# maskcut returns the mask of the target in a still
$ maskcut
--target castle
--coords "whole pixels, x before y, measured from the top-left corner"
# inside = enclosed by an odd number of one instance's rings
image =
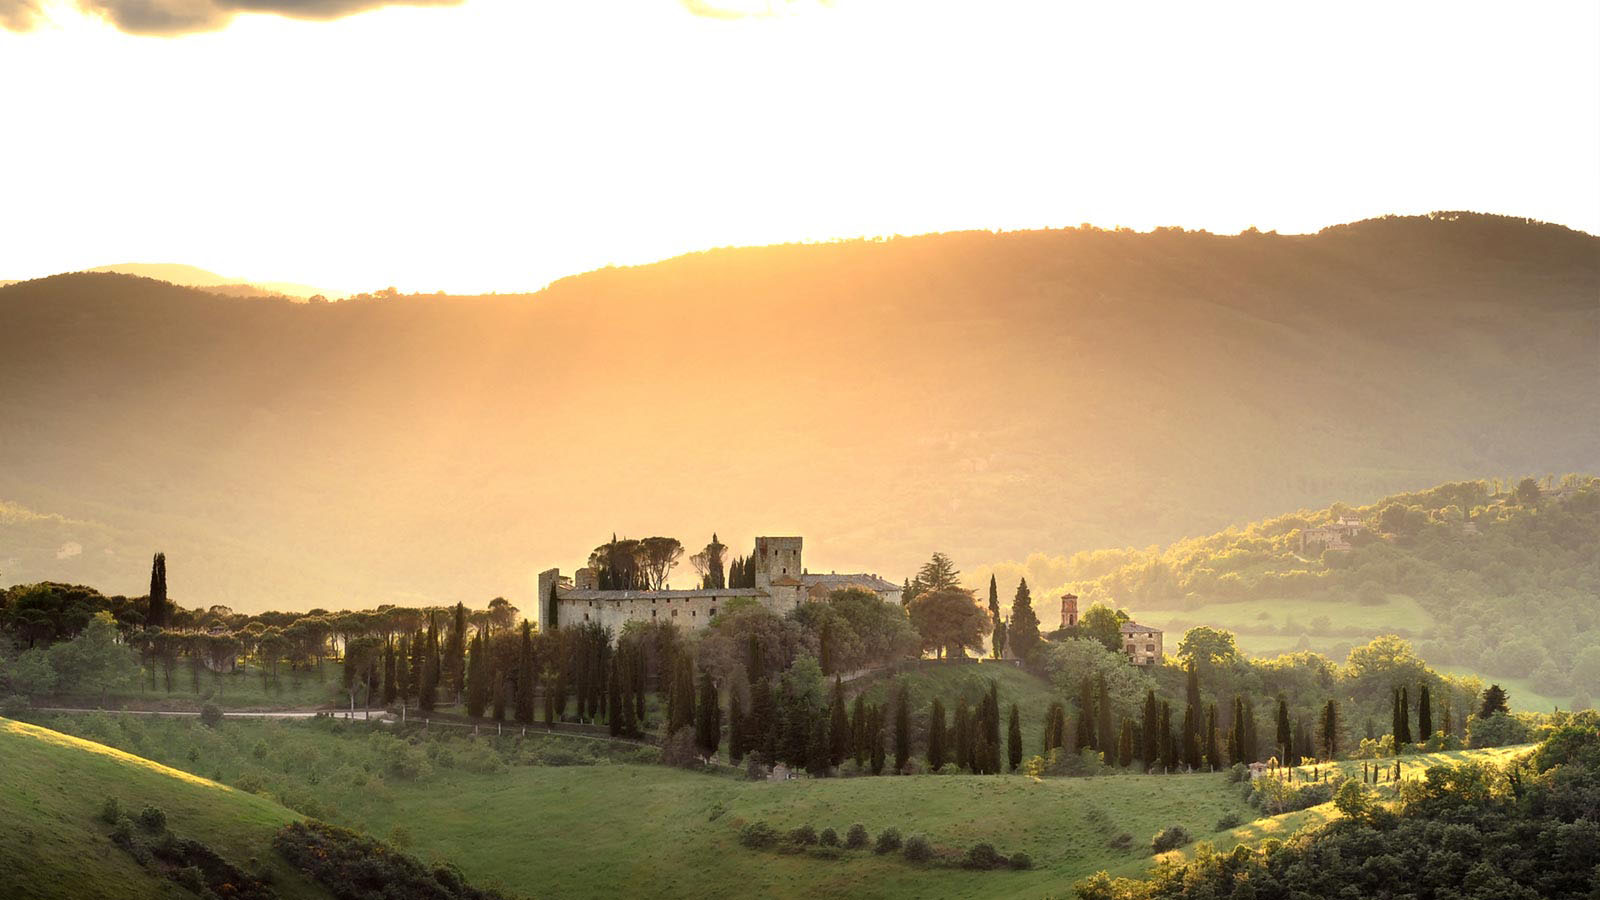
[[[702,588],[683,590],[600,590],[596,571],[580,568],[572,580],[562,576],[558,568],[538,574],[538,617],[542,630],[595,622],[617,634],[629,621],[668,621],[690,630],[708,625],[720,609],[735,600],[750,599],[782,615],[809,601],[825,599],[830,592],[854,587],[877,594],[881,599],[900,604],[903,588],[874,574],[810,574],[803,566],[801,537],[757,537],[752,558],[755,578],[753,587]]]

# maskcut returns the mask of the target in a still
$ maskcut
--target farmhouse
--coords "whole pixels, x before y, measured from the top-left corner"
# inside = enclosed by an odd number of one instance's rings
[[[690,630],[708,625],[719,609],[737,599],[750,599],[782,615],[811,600],[822,600],[833,591],[856,587],[898,604],[902,595],[902,587],[875,574],[810,574],[803,566],[802,537],[757,537],[753,555],[755,586],[674,590],[601,590],[594,570],[580,569],[573,580],[561,575],[559,569],[546,570],[538,575],[538,616],[541,628],[564,627],[594,622],[617,633],[629,621],[668,621]]]
[[[1352,549],[1351,538],[1363,531],[1364,526],[1358,518],[1347,516],[1343,516],[1332,523],[1314,528],[1306,529],[1301,532],[1300,551],[1303,556],[1312,548],[1317,548],[1322,551],[1346,552]]]
[[[1142,666],[1159,665],[1163,657],[1163,632],[1159,629],[1129,621],[1123,624],[1120,629],[1124,650],[1131,663]]]

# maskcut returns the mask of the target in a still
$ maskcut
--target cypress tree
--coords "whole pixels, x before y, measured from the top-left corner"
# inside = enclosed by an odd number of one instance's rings
[[[1153,688],[1149,689],[1144,704],[1142,722],[1142,746],[1139,757],[1146,770],[1157,765],[1160,754],[1159,735],[1159,709]]]
[[[1236,694],[1233,704],[1233,722],[1229,737],[1228,748],[1230,762],[1237,763],[1253,761],[1247,758],[1245,729],[1246,729],[1244,706],[1242,699]]]
[[[907,687],[902,683],[897,692],[895,700],[894,745],[895,771],[900,772],[904,770],[911,757],[909,713],[909,696]]]
[[[1186,705],[1193,710],[1197,726],[1202,710],[1202,704],[1197,671],[1194,661],[1191,658],[1186,667]]]
[[[970,711],[966,700],[963,696],[958,702],[954,719],[956,736],[956,765],[962,769],[972,769],[973,732]]]
[[[867,736],[871,748],[870,769],[873,775],[881,775],[885,766],[885,748],[881,707],[875,705],[870,708],[868,716],[868,723]]]
[[[439,674],[437,622],[431,615],[422,662],[422,672],[421,689],[419,693],[419,709],[425,712],[430,712],[434,710],[437,700],[438,678]]]
[[[988,741],[994,749],[991,769],[998,774],[1001,745],[1000,716],[1000,709],[997,683],[991,679],[987,696],[988,706],[986,721]]]
[[[715,755],[721,741],[721,712],[718,693],[709,672],[702,670],[700,677],[700,692],[695,721],[695,731],[696,745],[703,757],[709,758]]]
[[[1103,761],[1108,765],[1112,763],[1116,754],[1116,742],[1117,736],[1113,728],[1112,712],[1108,686],[1104,671],[1097,675],[1096,693],[1097,745],[1102,752]]]
[[[1247,696],[1244,701],[1245,717],[1245,727],[1244,762],[1250,762],[1258,760],[1260,755],[1256,720],[1254,715],[1253,700]]]
[[[1020,582],[1014,598],[1011,615],[1007,629],[1007,642],[1017,658],[1026,661],[1040,644],[1040,638],[1038,618],[1031,604],[1031,593],[1024,577]]]
[[[1200,769],[1201,761],[1201,751],[1200,747],[1199,726],[1195,719],[1192,707],[1185,705],[1182,729],[1182,759],[1185,766],[1192,771]]]
[[[1175,742],[1172,735],[1171,712],[1168,701],[1162,701],[1160,705],[1159,719],[1156,729],[1157,738],[1159,746],[1158,753],[1158,761],[1164,771],[1169,772],[1176,767],[1177,757]]]
[[[1497,713],[1509,713],[1507,693],[1497,684],[1492,684],[1483,692],[1481,706],[1477,717],[1484,720]]]
[[[828,731],[829,743],[829,765],[835,767],[841,765],[851,752],[851,730],[846,711],[841,679],[836,677],[830,708],[830,718]]]
[[[813,715],[809,725],[809,740],[807,744],[805,766],[807,772],[814,777],[826,777],[830,772],[829,758],[831,753],[830,744],[829,723],[825,713],[819,710]]]
[[[745,725],[741,701],[737,690],[731,690],[729,704],[729,728],[728,745],[730,761],[735,764],[740,763],[746,754],[745,737]]]
[[[1079,701],[1079,710],[1073,751],[1080,751],[1087,748],[1094,748],[1096,744],[1094,729],[1095,714],[1094,707],[1094,698],[1090,678],[1086,675],[1081,682]]]
[[[621,709],[623,705],[616,658],[613,656],[607,678],[607,706],[606,715],[609,735],[617,738],[622,732],[622,714]]]
[[[1020,722],[1020,712],[1017,704],[1013,703],[1010,708],[1008,726],[1008,758],[1009,770],[1013,772],[1017,771],[1021,764],[1023,756],[1022,737]]]
[[[410,665],[410,643],[407,637],[402,636],[399,640],[398,651],[396,655],[396,671],[395,678],[397,694],[403,711],[407,705],[412,695]]]
[[[1400,690],[1399,711],[1399,729],[1396,733],[1397,752],[1400,745],[1413,743],[1413,737],[1411,732],[1408,688],[1403,686]]]
[[[773,688],[767,678],[763,677],[751,687],[751,709],[749,733],[746,738],[746,751],[755,750],[761,753],[765,762],[770,763],[776,761],[777,734],[779,726]]]
[[[992,627],[997,634],[1000,626],[1000,615],[998,601],[997,583],[995,576],[991,574],[991,579],[989,587],[988,604]],[[991,652],[992,658],[999,659],[1003,648],[1003,642],[996,640],[992,643]]]
[[[1434,732],[1432,717],[1430,691],[1428,685],[1425,683],[1420,686],[1418,709],[1418,735],[1421,741],[1426,741],[1430,739]]]
[[[1278,700],[1276,739],[1281,753],[1280,758],[1283,765],[1292,767],[1294,763],[1291,759],[1293,748],[1293,738],[1286,700],[1284,696],[1280,694]]]
[[[525,620],[522,624],[518,656],[514,706],[515,710],[514,717],[516,721],[526,724],[532,724],[534,717],[535,674],[531,623]]]
[[[1218,739],[1217,705],[1213,703],[1208,706],[1206,722],[1206,738],[1204,751],[1206,763],[1211,771],[1215,771],[1223,765]]]
[[[859,769],[864,769],[870,755],[870,746],[868,740],[868,715],[862,695],[858,694],[854,702],[851,719],[851,753]]]
[[[411,697],[416,699],[420,709],[422,684],[424,675],[426,652],[426,642],[425,633],[419,628],[413,635],[410,641],[411,658],[409,668],[409,693]]]
[[[396,659],[396,649],[392,639],[385,642],[383,669],[382,705],[386,706],[391,705],[398,695]]]
[[[932,702],[929,720],[929,725],[927,755],[930,771],[937,772],[943,767],[946,761],[945,735],[946,719],[944,704],[936,697]]]
[[[463,695],[465,684],[466,632],[467,625],[465,605],[458,601],[453,612],[453,624],[445,654],[445,683],[448,697],[457,703]]]
[[[488,680],[489,676],[487,654],[485,650],[483,635],[473,638],[470,661],[470,668],[467,673],[466,694],[466,709],[469,716],[475,718],[482,717],[489,701]]]
[[[152,627],[166,627],[170,620],[171,608],[167,595],[166,560],[163,552],[157,552],[153,558],[146,620],[146,624]]]
[[[1334,760],[1338,754],[1338,743],[1339,715],[1336,701],[1330,698],[1324,707],[1321,724],[1323,757],[1328,760]]]
[[[1130,767],[1134,759],[1135,747],[1132,719],[1124,718],[1118,744],[1117,763],[1124,768]]]

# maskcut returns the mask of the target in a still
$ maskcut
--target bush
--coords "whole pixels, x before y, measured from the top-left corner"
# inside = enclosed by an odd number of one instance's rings
[[[961,770],[955,763],[947,762],[940,768],[936,774],[943,775],[953,775],[960,774]]]
[[[139,814],[138,819],[139,825],[147,831],[158,834],[166,830],[166,815],[161,808],[153,806],[145,806]]]
[[[134,832],[134,821],[125,815],[120,815],[114,825],[111,836],[114,841],[124,846],[130,846]]]
[[[385,897],[425,897],[443,900],[504,900],[499,891],[471,887],[453,867],[439,866],[431,869],[415,858],[383,843],[348,830],[316,822],[293,822],[279,830],[273,841],[274,848],[294,866],[340,897],[368,896],[350,891],[353,885],[381,885]]]
[[[741,845],[753,849],[762,849],[770,847],[777,843],[778,837],[777,831],[764,822],[755,822],[747,824],[741,828],[739,839]]]
[[[818,837],[818,843],[824,847],[836,847],[840,845],[840,840],[835,829],[831,827],[827,827],[822,830]]]
[[[9,718],[17,718],[26,712],[30,707],[28,697],[17,694],[12,694],[0,699],[0,715]]]
[[[224,717],[221,708],[215,704],[207,702],[203,705],[199,716],[201,723],[211,728],[215,728],[221,724]]]
[[[1235,763],[1228,769],[1228,782],[1232,783],[1236,783],[1249,780],[1249,769],[1244,763]]]
[[[1230,830],[1239,826],[1242,822],[1241,817],[1236,813],[1230,812],[1221,817],[1217,822],[1214,830],[1219,831],[1223,831]]]
[[[1011,856],[1008,861],[1010,868],[1017,870],[1027,870],[1032,868],[1032,864],[1031,857],[1024,852],[1019,851]]]
[[[1158,853],[1166,852],[1188,844],[1194,840],[1192,836],[1182,825],[1172,825],[1157,833],[1153,838],[1151,844],[1153,852]]]
[[[812,825],[807,824],[791,830],[788,836],[790,841],[798,845],[805,846],[815,845],[818,841],[818,834]]]
[[[863,824],[857,823],[848,828],[845,844],[846,849],[860,849],[866,847],[870,841],[868,833]]]
[[[985,870],[998,868],[1008,865],[1008,861],[996,851],[992,845],[985,843],[979,843],[969,849],[962,863],[964,868]]]
[[[905,841],[903,853],[906,859],[912,862],[921,863],[931,860],[935,854],[933,848],[927,836],[920,835],[913,835]]]
[[[1497,712],[1486,719],[1481,719],[1475,716],[1470,720],[1467,729],[1467,743],[1470,748],[1500,747],[1530,741],[1531,732],[1527,724],[1516,717],[1505,713]]]
[[[106,824],[116,825],[122,816],[122,814],[119,801],[114,797],[108,797],[103,804],[100,817]]]
[[[901,849],[903,843],[901,834],[897,828],[891,827],[880,832],[874,847],[874,852],[878,854],[884,854]]]

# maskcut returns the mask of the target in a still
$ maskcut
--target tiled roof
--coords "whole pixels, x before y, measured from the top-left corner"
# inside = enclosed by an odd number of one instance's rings
[[[1123,624],[1120,630],[1123,634],[1138,632],[1155,632],[1160,633],[1160,629],[1142,625],[1131,621]]]
[[[664,590],[657,591],[639,590],[557,589],[558,600],[610,600],[677,599],[727,597],[761,597],[768,596],[765,592],[755,588],[726,588],[720,589]]]
[[[840,588],[857,585],[876,591],[899,590],[903,587],[871,574],[808,574],[800,576],[802,583],[808,586],[819,585],[831,588]]]

